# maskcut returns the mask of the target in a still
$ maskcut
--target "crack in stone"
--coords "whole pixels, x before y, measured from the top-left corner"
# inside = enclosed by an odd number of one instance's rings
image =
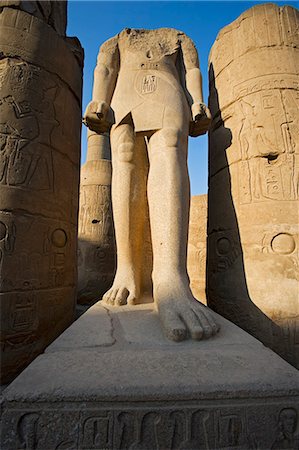
[[[113,346],[115,343],[116,345],[117,340],[115,336],[115,329],[114,320],[112,315],[109,309],[106,307],[102,305],[101,305],[104,310],[105,310],[110,321],[110,335],[113,342],[111,343],[113,344],[105,345],[106,346]]]

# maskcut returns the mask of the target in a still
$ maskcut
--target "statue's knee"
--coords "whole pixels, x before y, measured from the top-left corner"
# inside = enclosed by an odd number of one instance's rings
[[[121,162],[132,162],[134,157],[134,144],[131,142],[124,142],[118,145],[118,160]]]
[[[179,130],[175,128],[166,128],[164,129],[159,131],[159,137],[160,145],[164,147],[168,147],[175,148],[179,147],[182,145],[184,137],[183,133]]]

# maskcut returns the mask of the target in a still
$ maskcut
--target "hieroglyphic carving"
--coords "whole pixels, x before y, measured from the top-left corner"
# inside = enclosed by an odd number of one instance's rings
[[[31,15],[32,15],[43,21],[48,25],[52,27],[59,35],[64,36],[66,32],[67,14],[67,2],[64,0],[58,2],[54,2],[50,0],[35,1],[13,0],[3,0],[1,3],[1,7],[11,7],[15,9],[19,9],[27,13],[25,17],[30,24]]]
[[[207,449],[213,448],[215,444],[214,427],[214,415],[210,412],[202,410],[197,411],[189,412],[187,418],[186,426],[187,432],[186,437],[184,441],[181,446],[183,448],[187,448],[191,450],[195,450],[200,448],[209,450]]]
[[[228,230],[222,231],[215,232],[210,236],[209,243],[210,256],[209,269],[211,273],[218,272],[223,272],[229,269],[234,264],[237,259],[242,253],[241,247],[238,238],[237,232],[234,230]]]
[[[2,91],[4,95],[0,100],[0,117],[4,119],[0,124],[0,184],[33,190],[53,190],[53,165],[51,148],[45,147],[51,144],[51,134],[55,126],[58,126],[58,122],[55,118],[55,113],[53,102],[57,89],[55,84],[44,84],[43,89],[37,90],[41,75],[40,70],[26,63],[17,63],[6,60],[0,66],[0,74],[2,85]],[[24,84],[33,95],[31,98],[20,90],[20,84],[14,83],[17,79]],[[18,91],[14,92],[15,86],[19,86]],[[8,94],[12,91],[14,95]],[[8,95],[4,96],[7,91]]]
[[[93,187],[93,202],[91,203],[89,199],[91,186],[86,186],[82,185],[80,192],[80,206],[79,229],[79,235],[84,239],[85,236],[92,237],[92,240],[99,242],[103,245],[109,245],[112,237],[112,218],[110,186],[104,185],[98,185]]]
[[[37,429],[39,422],[40,418],[39,414],[35,413],[27,413],[22,416],[19,420],[17,426],[17,435],[19,439],[20,444],[20,448],[27,450],[33,450],[37,449],[38,442],[37,437]]]
[[[233,89],[233,95],[236,100],[242,99],[248,95],[263,91],[264,90],[268,91],[274,89],[292,89],[296,92],[299,88],[299,83],[297,78],[287,73],[281,74],[265,74],[256,78],[249,80],[243,81],[240,83],[236,83]],[[274,106],[272,101],[271,107]]]
[[[103,413],[102,415],[94,416],[90,417],[84,421],[83,425],[82,438],[82,449],[90,450],[104,448],[110,448],[112,441],[112,427],[113,423],[112,419],[113,417],[111,413]]]
[[[17,332],[20,331],[24,331],[31,330],[37,327],[38,322],[37,309],[37,300],[34,292],[29,292],[24,295],[16,295],[15,303],[11,305],[11,329]]]
[[[1,9],[0,41],[2,53],[0,61],[0,172],[1,207],[0,244],[0,292],[2,317],[1,328],[1,340],[4,352],[1,356],[3,382],[7,382],[32,359],[71,322],[74,312],[74,288],[76,281],[76,235],[79,165],[81,110],[80,106],[82,75],[82,70],[67,43],[42,21],[20,10],[16,4]],[[60,297],[61,305],[50,303],[55,288],[55,296]],[[62,116],[61,101],[66,105]],[[74,41],[71,48],[77,47]]]
[[[141,93],[144,94],[150,93],[154,92],[157,88],[157,77],[154,75],[146,75],[142,80],[142,84]]]
[[[263,201],[267,199],[280,200],[293,200],[298,198],[298,185],[299,171],[298,162],[295,155],[296,130],[294,124],[295,118],[289,111],[287,117],[285,111],[285,103],[283,99],[283,92],[276,90],[271,91],[267,90],[263,93],[243,98],[238,104],[241,117],[240,126],[238,133],[238,140],[241,156],[241,161],[239,173],[239,179],[240,199],[241,203],[249,203],[253,201]],[[285,98],[293,100],[292,90],[289,94],[285,94]],[[290,124],[293,128],[290,134]]]
[[[281,402],[265,404],[261,403],[240,406],[217,403],[213,406],[198,408],[186,405],[180,408],[165,407],[127,408],[112,407],[108,409],[96,408],[92,410],[84,409],[79,413],[76,407],[57,409],[47,409],[40,412],[34,411],[9,411],[4,417],[4,428],[2,446],[3,450],[10,448],[36,449],[51,448],[58,450],[75,450],[79,449],[92,450],[118,450],[122,449],[133,450],[162,450],[178,449],[199,450],[228,449],[232,450],[269,448],[278,449],[288,448],[298,450],[298,411],[291,405],[282,406]]]
[[[281,449],[297,450],[299,447],[299,436],[296,431],[298,424],[298,416],[297,411],[293,408],[283,408],[279,413],[277,427],[277,436],[271,448],[273,450],[283,450]]]
[[[117,414],[115,427],[117,428],[118,432],[114,434],[114,448],[118,450],[130,448],[130,445],[134,442],[135,436],[135,427],[136,427],[135,423],[136,419],[134,413],[130,412],[122,412]]]
[[[159,442],[158,427],[161,422],[161,416],[158,412],[154,412],[150,411],[152,412],[148,412],[141,418],[137,428],[136,429],[136,439],[130,447],[129,446],[130,450],[148,450],[155,449],[159,448]]]
[[[218,417],[218,444],[220,448],[238,449],[243,447],[246,442],[247,436],[249,436],[246,429],[246,419],[242,411],[237,411],[233,413],[222,414],[220,413]]]
[[[291,332],[289,336],[290,344],[282,346],[282,341],[287,341],[285,321],[298,319],[298,212],[299,172],[298,122],[299,88],[297,68],[298,48],[295,43],[295,37],[298,33],[298,11],[291,7],[280,7],[270,3],[252,7],[219,33],[210,53],[210,105],[214,126],[210,129],[209,160],[209,211],[208,294],[210,306],[255,336],[294,364],[299,364]],[[222,262],[232,270],[221,272],[216,248],[217,232],[224,229],[234,230],[240,257],[230,266],[231,259]]]

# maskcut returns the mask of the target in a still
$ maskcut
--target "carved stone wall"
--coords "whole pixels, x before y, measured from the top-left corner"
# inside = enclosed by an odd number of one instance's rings
[[[202,195],[191,196],[188,243],[187,264],[188,273],[190,280],[190,285],[193,295],[199,300],[206,303],[206,294],[205,290],[206,282],[206,250],[207,228],[207,194]]]
[[[5,7],[0,11],[0,47],[2,54],[0,65],[0,290],[1,312],[1,368],[2,382],[7,382],[23,368],[72,322],[74,311],[77,273],[76,269],[78,192],[80,145],[81,99],[83,54],[80,44],[75,38],[62,38],[42,20],[15,8]]]
[[[110,149],[110,142],[108,134],[99,135],[89,131],[88,136],[88,141],[87,160],[81,170],[80,196],[79,219],[79,241],[78,270],[78,302],[82,304],[92,302],[100,299],[103,294],[109,289],[113,281],[115,270],[115,241],[114,237],[113,224],[111,200],[111,172]]]
[[[257,337],[299,368],[299,313],[298,290],[298,134],[298,30],[299,18],[297,10],[289,6],[279,7],[273,4],[257,5],[244,13],[238,19],[220,32],[210,53],[210,96],[209,103],[213,118],[209,141],[209,194],[208,217],[208,302],[211,307]]]
[[[66,32],[67,20],[67,0],[43,0],[39,1],[33,0],[1,0],[0,8],[6,7],[10,7],[14,8],[19,9],[36,17],[43,21],[49,25],[61,36],[65,36]]]

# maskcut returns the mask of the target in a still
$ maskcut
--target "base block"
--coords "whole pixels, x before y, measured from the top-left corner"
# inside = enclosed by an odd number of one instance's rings
[[[298,371],[241,329],[219,316],[221,330],[217,336],[207,341],[174,343],[164,339],[157,314],[151,304],[113,308],[103,307],[100,302],[87,311],[40,356],[4,391],[2,399],[2,422],[1,449],[35,449],[42,450],[77,449],[94,450],[105,449],[155,450],[178,449],[182,450],[215,449],[298,449],[299,385]]]

